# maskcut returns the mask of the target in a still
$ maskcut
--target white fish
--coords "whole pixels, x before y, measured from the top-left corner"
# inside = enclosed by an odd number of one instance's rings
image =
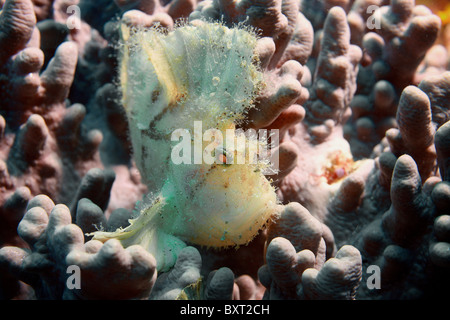
[[[150,189],[150,194],[141,206],[139,214],[128,227],[111,232],[98,231],[91,234],[93,238],[103,241],[113,238],[119,239],[124,246],[140,244],[155,256],[158,270],[166,271],[175,263],[178,252],[185,246],[185,242],[211,247],[227,247],[247,244],[270,219],[277,215],[280,209],[274,188],[261,170],[267,163],[263,161],[243,164],[191,163],[174,164],[171,158],[174,143],[170,140],[174,131],[181,128],[193,134],[193,140],[202,139],[194,129],[194,122],[201,121],[203,129],[214,128],[225,135],[227,129],[233,129],[244,117],[263,84],[263,79],[255,52],[257,36],[251,29],[240,26],[229,28],[219,23],[204,22],[194,25],[182,24],[169,33],[157,27],[145,30],[122,29],[123,42],[120,70],[120,75],[123,103],[128,120],[135,161],[143,179]],[[222,149],[216,144],[216,151],[224,160],[241,156],[238,150]],[[201,140],[203,150],[212,142]]]

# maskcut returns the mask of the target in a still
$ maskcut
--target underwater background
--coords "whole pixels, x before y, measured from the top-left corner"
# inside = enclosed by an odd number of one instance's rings
[[[174,299],[211,300],[402,300],[446,298],[450,279],[450,1],[373,0],[0,0],[0,291],[1,300]],[[278,170],[273,174],[264,174],[265,163],[237,165],[225,163],[240,156],[224,147],[214,154],[222,163],[173,163],[171,133],[180,128],[195,133],[195,120],[224,133],[231,129],[277,131]],[[195,134],[187,146],[197,147]],[[200,137],[201,150],[208,143]]]

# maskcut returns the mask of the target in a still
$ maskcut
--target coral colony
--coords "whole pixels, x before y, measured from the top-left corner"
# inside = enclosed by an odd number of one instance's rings
[[[450,7],[446,1],[382,0],[177,0],[169,1],[147,0],[0,0],[0,299],[14,299],[177,299],[292,300],[346,299],[371,300],[437,298],[450,287],[450,71]],[[211,316],[214,307],[191,311],[188,304],[180,313],[204,312]]]

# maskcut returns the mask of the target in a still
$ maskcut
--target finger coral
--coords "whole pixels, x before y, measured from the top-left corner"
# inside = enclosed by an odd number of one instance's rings
[[[402,0],[270,0],[197,0],[148,1],[144,0],[56,0],[52,1],[0,0],[0,299],[76,300],[105,299],[182,300],[330,300],[433,299],[444,296],[450,284],[450,84],[448,22],[441,2]]]

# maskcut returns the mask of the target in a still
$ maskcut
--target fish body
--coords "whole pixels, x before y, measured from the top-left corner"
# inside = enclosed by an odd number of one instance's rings
[[[121,56],[120,75],[123,104],[127,115],[134,159],[144,181],[151,192],[141,204],[136,218],[131,220],[128,227],[111,232],[96,231],[93,238],[103,241],[113,238],[119,239],[124,246],[140,244],[155,256],[158,270],[167,271],[176,262],[177,253],[188,243],[217,248],[244,245],[251,241],[261,228],[279,212],[280,208],[274,188],[263,173],[265,161],[238,163],[231,161],[247,155],[254,139],[248,136],[240,136],[245,147],[240,149],[234,145],[238,138],[233,138],[231,144],[224,141],[227,133],[232,132],[245,117],[263,83],[263,79],[255,52],[257,37],[253,31],[243,27],[228,28],[219,23],[203,22],[196,25],[182,25],[169,32],[156,28],[144,30],[122,29],[124,41]],[[181,143],[188,147],[178,152],[193,151],[182,161],[174,161],[174,148]],[[205,139],[205,132],[208,128],[220,133],[221,139]],[[202,155],[206,150],[219,161],[207,162]],[[198,130],[197,123],[202,124],[202,130]],[[198,162],[198,149],[202,153]],[[260,148],[263,142],[257,141]]]

